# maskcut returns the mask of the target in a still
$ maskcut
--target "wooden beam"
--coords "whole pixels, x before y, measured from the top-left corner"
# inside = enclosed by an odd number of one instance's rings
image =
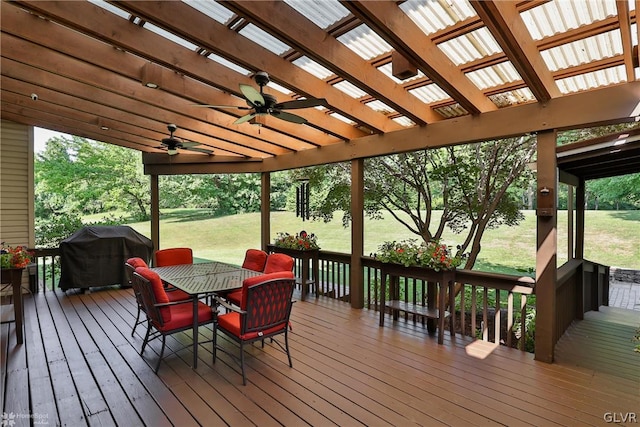
[[[388,43],[404,56],[408,58],[415,64],[442,89],[446,92],[466,110],[472,114],[496,110],[497,106],[486,97],[468,78],[418,26],[403,12],[395,2],[349,1],[343,1],[342,4],[371,28]]]
[[[635,74],[633,62],[633,49],[631,33],[631,19],[629,9],[629,2],[626,0],[617,0],[616,4],[620,34],[622,43],[624,62],[627,79],[627,81],[635,81]]]
[[[418,124],[432,123],[443,119],[440,115],[430,109],[423,103],[375,69],[366,61],[316,25],[303,15],[299,13],[284,2],[278,1],[262,1],[258,2],[238,1],[226,1],[224,5],[239,14],[248,18],[258,26],[267,30],[293,48],[302,52],[317,62],[366,92],[375,97]]]
[[[557,85],[545,63],[521,17],[513,2],[486,0],[471,0],[472,5],[487,27],[539,102],[544,102],[562,95]]]
[[[553,362],[554,354],[554,347],[557,340],[556,331],[556,315],[557,249],[557,208],[555,200],[558,194],[556,156],[556,131],[545,131],[537,134],[537,194],[538,202],[536,258],[536,324],[535,347],[535,359],[541,361],[549,363]]]

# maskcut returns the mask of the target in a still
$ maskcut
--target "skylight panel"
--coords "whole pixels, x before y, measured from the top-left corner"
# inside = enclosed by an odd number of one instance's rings
[[[221,24],[226,25],[231,19],[235,14],[220,4],[220,3],[208,0],[181,0],[186,4],[190,6],[211,18]]]
[[[562,79],[556,81],[560,90],[564,94],[572,93],[609,85],[620,83],[626,81],[626,72],[624,66],[621,66],[609,68]]]
[[[339,37],[336,39],[338,40],[365,60],[369,60],[391,51],[392,47],[386,43],[383,39],[367,26],[363,24]]]
[[[328,69],[307,57],[303,56],[291,62],[297,66],[308,72],[318,78],[323,80],[329,77],[334,75],[334,73]]]
[[[128,20],[131,15],[128,12],[117,7],[112,4],[102,0],[89,0],[89,2],[120,17]]]
[[[451,98],[450,96],[439,87],[435,84],[429,84],[429,85],[409,90],[408,92],[415,96],[423,102],[429,104]]]
[[[398,79],[392,75],[392,64],[391,62],[384,65],[376,68],[381,72],[388,77],[394,81],[395,83],[402,84],[424,77],[424,75],[419,69],[417,75],[403,80]]]
[[[529,88],[523,88],[492,95],[489,96],[489,99],[501,108],[529,102],[535,102],[536,100]]]
[[[375,111],[387,114],[395,113],[396,111],[392,108],[383,102],[378,100],[373,100],[375,101],[368,102],[364,104]]]
[[[351,125],[356,125],[357,123],[350,119],[338,113],[330,113],[329,116],[330,116]]]
[[[243,75],[247,76],[252,72],[216,54],[212,53],[207,58],[217,63],[233,70]]]
[[[475,31],[439,44],[438,47],[457,65],[461,65],[493,54],[502,52],[501,48],[487,29],[484,27]]]
[[[151,23],[147,22],[144,26],[144,28],[157,34],[173,42],[193,51],[196,51],[198,48],[198,46],[159,27]]]
[[[511,82],[521,80],[521,77],[513,65],[509,62],[505,62],[494,66],[488,67],[467,73],[466,76],[481,90],[482,90],[492,87],[499,86]]]
[[[307,0],[284,0],[287,4],[319,27],[325,30],[350,14],[350,12],[336,0],[311,1]]]
[[[467,0],[451,2],[451,1],[444,2],[429,0],[409,0],[404,2],[399,6],[404,12],[425,34],[429,35],[455,24],[460,21],[477,15]]]
[[[275,90],[284,94],[290,95],[294,93],[293,92],[286,88],[272,81],[271,81],[266,85],[269,87]]]
[[[240,30],[239,33],[247,38],[277,55],[280,55],[292,49],[289,46],[270,34],[251,23]]]
[[[347,81],[342,81],[332,85],[336,88],[340,90],[353,98],[358,99],[368,95],[368,94],[349,82]]]
[[[392,120],[403,126],[407,127],[411,127],[415,126],[415,122],[412,121],[412,120],[405,116],[400,116],[402,117],[393,118]]]
[[[541,52],[541,54],[547,66],[551,71],[555,71],[582,64],[596,61],[604,58],[608,58],[622,54],[623,50],[619,31],[616,30],[594,36],[552,48]]]
[[[434,110],[446,118],[458,117],[463,116],[469,113],[457,103],[456,104],[435,108]]]
[[[572,0],[570,1],[558,1],[548,2],[536,7],[521,13],[521,16],[531,35],[534,40],[539,40],[559,33],[563,33],[576,28],[598,21],[603,20],[608,17],[617,15],[615,0]]]

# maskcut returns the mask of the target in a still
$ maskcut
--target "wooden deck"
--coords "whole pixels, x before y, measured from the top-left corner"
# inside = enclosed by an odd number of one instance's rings
[[[157,376],[152,371],[159,346],[155,344],[140,358],[141,335],[130,336],[136,306],[130,289],[96,290],[84,295],[57,291],[26,298],[26,344],[16,348],[14,326],[3,324],[1,337],[3,416],[19,425],[31,425],[212,426],[226,425],[297,426],[472,425],[546,426],[557,425],[605,425],[605,413],[640,412],[640,389],[638,381],[597,370],[598,366],[579,366],[564,363],[548,364],[534,361],[531,354],[457,338],[452,340],[447,332],[443,346],[420,325],[387,320],[384,328],[379,328],[377,313],[367,310],[352,310],[347,304],[324,298],[296,302],[292,316],[293,332],[289,335],[294,368],[289,368],[285,355],[270,345],[253,347],[248,358],[248,386],[242,386],[241,376],[225,354],[212,366],[210,343],[201,345],[198,370],[191,370],[189,348],[164,361]],[[201,329],[202,339],[211,337],[211,329]],[[174,348],[179,342],[170,338],[167,343]],[[177,338],[188,342],[189,333]]]

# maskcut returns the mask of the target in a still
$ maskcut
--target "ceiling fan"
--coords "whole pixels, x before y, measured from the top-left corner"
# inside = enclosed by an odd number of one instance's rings
[[[168,124],[167,129],[169,130],[170,134],[168,138],[163,138],[161,142],[162,145],[156,148],[166,149],[169,155],[174,155],[178,153],[177,149],[183,149],[193,151],[201,152],[206,154],[213,155],[213,151],[208,149],[198,148],[197,146],[201,145],[200,143],[189,141],[182,141],[181,139],[174,137],[174,133],[178,128],[176,124]]]
[[[254,74],[254,79],[260,88],[259,92],[252,86],[244,84],[239,84],[239,87],[244,97],[248,107],[228,105],[199,105],[203,107],[220,108],[232,108],[244,110],[250,110],[251,112],[235,120],[233,124],[240,124],[252,120],[258,116],[271,115],[279,119],[299,124],[303,124],[308,123],[306,119],[300,116],[283,111],[281,110],[300,109],[321,106],[327,106],[327,101],[323,98],[311,98],[288,101],[278,103],[276,98],[272,95],[264,93],[263,89],[270,81],[269,75],[265,71],[261,71]]]

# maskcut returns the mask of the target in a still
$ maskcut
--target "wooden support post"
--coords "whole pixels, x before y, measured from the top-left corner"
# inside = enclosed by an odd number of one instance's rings
[[[351,306],[354,308],[364,308],[364,285],[363,270],[361,258],[364,250],[364,163],[363,159],[356,159],[351,161],[351,216],[352,220],[351,231],[351,254],[350,277],[350,286]]]
[[[557,209],[556,198],[558,186],[558,179],[556,153],[556,130],[537,133],[537,234],[536,269],[536,318],[535,359],[549,363],[553,362],[554,348],[557,339],[556,334],[556,293],[557,271]]]
[[[153,244],[154,250],[160,249],[159,218],[159,190],[158,175],[151,174],[150,177],[151,203],[151,239]]]
[[[263,172],[261,175],[261,248],[265,251],[267,250],[267,246],[270,242],[270,172]]]
[[[585,220],[585,183],[584,179],[581,179],[576,189],[576,237],[575,258],[582,260],[584,259],[584,242]]]

